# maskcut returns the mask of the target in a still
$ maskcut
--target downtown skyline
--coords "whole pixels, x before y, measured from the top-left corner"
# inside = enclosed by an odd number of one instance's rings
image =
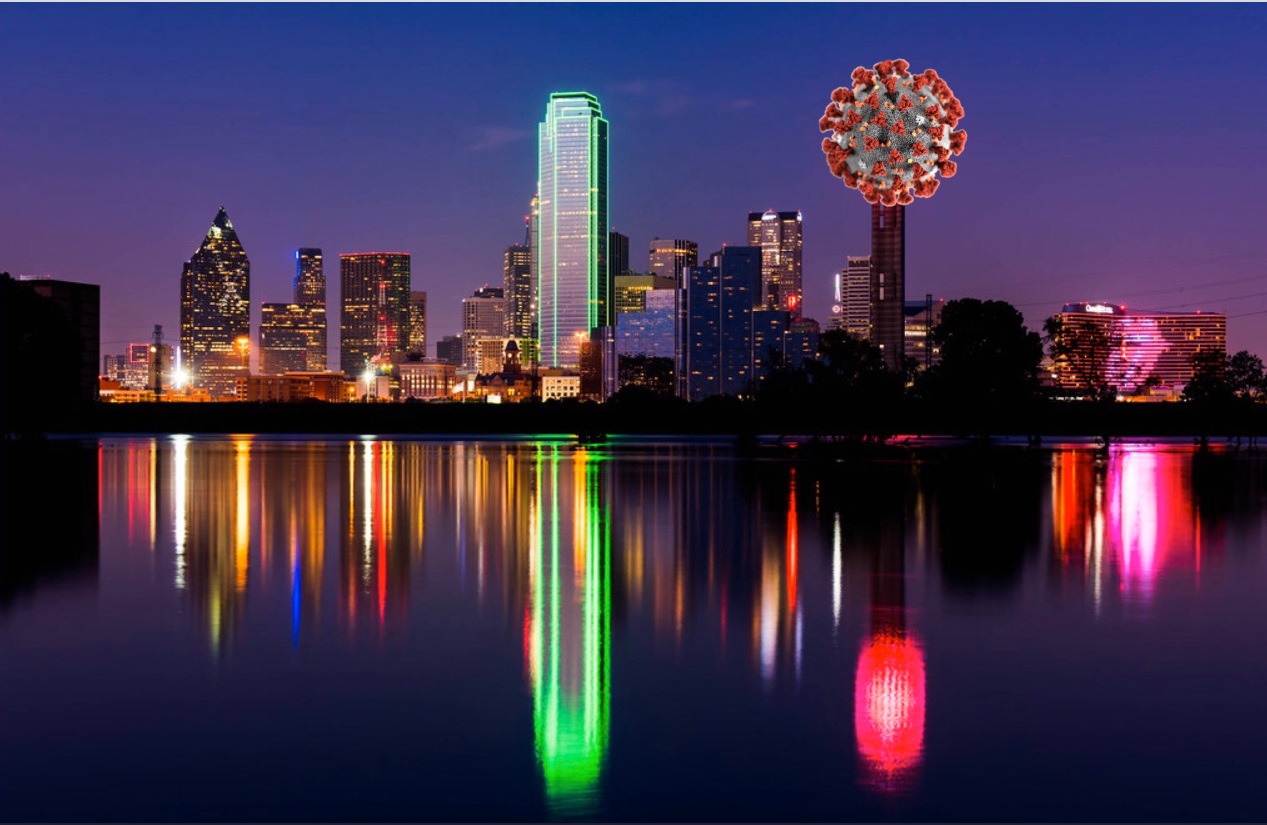
[[[645,272],[652,237],[693,239],[703,254],[744,242],[747,214],[768,210],[804,212],[804,313],[828,320],[834,276],[849,255],[869,255],[869,207],[827,172],[816,127],[823,101],[858,66],[901,55],[917,70],[937,67],[964,102],[971,142],[956,176],[933,199],[913,204],[907,217],[907,296],[996,298],[1017,305],[1032,330],[1070,301],[1109,301],[1140,310],[1197,309],[1228,313],[1228,349],[1267,352],[1266,240],[1258,231],[1267,160],[1252,155],[1236,162],[1237,180],[1176,174],[1182,157],[1200,157],[1209,130],[1146,132],[1143,111],[1167,114],[1216,91],[1201,66],[1251,78],[1267,14],[1252,5],[934,5],[918,7],[938,35],[912,49],[897,33],[860,49],[820,39],[842,8],[829,5],[504,5],[491,32],[478,6],[8,6],[0,11],[8,41],[0,57],[0,99],[10,113],[0,153],[0,270],[101,285],[103,354],[121,350],[162,325],[170,340],[178,333],[180,270],[220,205],[230,213],[252,264],[251,341],[258,341],[260,304],[290,299],[295,248],[322,247],[329,263],[341,254],[389,249],[412,254],[414,289],[428,292],[430,342],[461,330],[461,300],[479,286],[501,284],[503,251],[523,238],[523,220],[536,187],[536,125],[550,92],[576,88],[595,93],[610,124],[610,227],[630,238],[630,267]],[[693,58],[673,67],[571,35],[608,28],[614,20],[636,31],[678,22],[663,42]],[[1227,129],[1254,134],[1267,115],[1247,107]],[[728,37],[735,51],[697,47],[706,31]],[[1132,101],[1119,118],[1105,116],[1105,100]],[[885,20],[881,6],[851,6]],[[1125,25],[1134,33],[1128,44],[1114,33]]]

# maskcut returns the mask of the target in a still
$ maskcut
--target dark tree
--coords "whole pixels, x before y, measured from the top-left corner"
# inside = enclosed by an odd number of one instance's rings
[[[932,328],[932,340],[941,350],[941,362],[923,375],[918,388],[923,397],[932,400],[979,406],[1020,403],[1036,398],[1038,390],[1038,370],[1043,353],[1042,342],[1038,333],[1027,330],[1021,313],[1008,302],[968,298],[950,301],[944,307],[940,323]]]
[[[1193,355],[1193,378],[1183,389],[1183,397],[1187,400],[1205,404],[1216,403],[1225,403],[1235,396],[1228,379],[1228,360],[1224,353],[1213,350],[1202,350]]]

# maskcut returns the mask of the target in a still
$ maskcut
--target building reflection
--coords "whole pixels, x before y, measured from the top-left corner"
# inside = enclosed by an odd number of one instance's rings
[[[1221,549],[1221,537],[1203,524],[1199,510],[1194,506],[1193,473],[1198,464],[1191,452],[1126,446],[1097,452],[1071,449],[1053,455],[1051,489],[1052,555],[1064,580],[1081,577],[1090,591],[1097,609],[1116,592],[1127,603],[1146,606],[1155,600],[1160,580],[1171,575],[1198,583],[1204,557]]]
[[[536,755],[543,775],[547,800],[552,812],[574,816],[593,814],[598,808],[600,782],[608,744],[610,708],[611,549],[610,511],[603,458],[582,449],[564,461],[557,447],[541,447],[535,462],[532,506],[529,514],[531,535],[529,558],[530,609],[525,615],[524,638],[532,687]]]

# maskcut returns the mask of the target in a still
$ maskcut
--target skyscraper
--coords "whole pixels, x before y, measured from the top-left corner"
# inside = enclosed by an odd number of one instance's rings
[[[680,339],[677,371],[680,395],[690,401],[698,401],[713,395],[737,395],[748,391],[752,377],[753,339],[753,309],[760,302],[762,249],[755,247],[726,247],[713,255],[708,265],[688,269],[680,307],[681,320],[677,326]]]
[[[650,274],[660,276],[673,277],[679,287],[683,284],[682,276],[686,268],[698,266],[698,244],[690,240],[654,238],[650,243],[649,260]]]
[[[539,126],[538,221],[539,240],[533,251],[538,283],[537,314],[542,364],[553,367],[580,365],[580,344],[598,327],[611,326],[610,285],[608,267],[608,121],[604,119],[597,98],[585,92],[553,93],[548,102],[545,119]]]
[[[767,308],[788,310],[798,317],[801,313],[802,291],[802,216],[800,212],[776,212],[771,210],[763,213],[753,212],[748,214],[748,246],[760,247],[762,263],[761,304]]]
[[[842,273],[837,301],[841,309],[839,315],[841,329],[853,336],[867,341],[871,334],[871,256],[847,256],[846,266]]]
[[[870,339],[882,349],[885,363],[890,370],[901,371],[904,352],[905,303],[904,282],[904,206],[888,206],[878,203],[872,206],[872,226]]]
[[[195,386],[205,387],[212,397],[227,397],[233,394],[237,377],[249,374],[249,362],[243,342],[249,347],[250,325],[250,292],[249,261],[225,209],[221,206],[199,248],[184,265],[181,283],[181,358],[183,366],[190,371]]]
[[[324,274],[322,249],[317,248],[298,248],[296,252],[296,274],[294,282],[294,294],[293,303],[302,306],[310,306],[319,305],[324,307],[326,302],[326,282]]]
[[[427,304],[427,291],[411,291],[409,295],[409,305],[410,327],[408,347],[408,351],[425,356],[426,350]]]
[[[533,312],[532,252],[528,245],[516,244],[505,249],[503,256],[503,285],[505,301],[505,325],[504,334],[506,338],[526,340],[532,338]]]
[[[340,319],[340,368],[346,375],[357,377],[375,358],[381,364],[390,361],[391,354],[408,351],[410,329],[409,298],[411,281],[409,253],[370,252],[340,255],[341,296]]]
[[[503,289],[486,286],[475,291],[472,296],[463,299],[463,327],[461,336],[463,349],[462,367],[468,372],[479,372],[479,355],[481,343],[485,341],[497,341],[497,353],[502,352],[504,345],[504,332],[505,328],[504,313],[505,305]]]
[[[613,279],[629,272],[629,237],[613,230],[609,234],[608,257],[608,269],[609,279]]]
[[[307,305],[279,303],[263,303],[261,307],[260,346],[260,372],[265,375],[281,375],[288,372],[325,371],[327,362],[325,309],[323,305]]]

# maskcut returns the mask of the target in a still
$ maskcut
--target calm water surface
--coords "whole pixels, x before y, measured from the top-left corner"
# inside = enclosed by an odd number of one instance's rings
[[[908,460],[825,463],[736,457],[726,445],[620,443],[584,450],[563,442],[465,442],[162,437],[57,444],[33,476],[58,480],[19,497],[23,513],[5,512],[5,553],[24,561],[0,592],[0,815],[7,820],[423,821],[428,820],[1267,820],[1262,780],[1267,763],[1267,458],[1170,446],[925,451]]]

